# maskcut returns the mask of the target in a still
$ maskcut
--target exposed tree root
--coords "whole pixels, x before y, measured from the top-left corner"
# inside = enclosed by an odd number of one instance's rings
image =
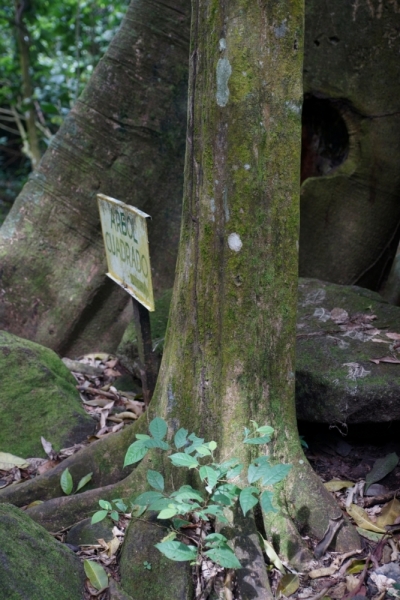
[[[143,461],[136,470],[123,480],[117,483],[85,492],[72,496],[66,496],[54,498],[40,504],[32,507],[27,510],[30,517],[52,533],[71,526],[77,522],[91,516],[99,507],[98,501],[102,499],[110,501],[117,498],[127,498],[145,491],[148,487],[146,479],[146,475],[149,464]]]
[[[337,504],[308,463],[305,461],[301,464],[294,464],[289,476],[282,486],[278,500],[281,510],[277,513],[271,513],[263,516],[267,532],[276,549],[294,566],[301,569],[312,559],[312,555],[299,534],[308,535],[319,541],[323,538],[330,519],[335,518],[341,515],[341,510]],[[360,538],[355,529],[345,517],[343,523],[332,543],[336,551],[347,551],[360,548]]]
[[[138,421],[119,432],[93,443],[71,456],[49,471],[33,479],[17,485],[10,486],[0,490],[0,502],[7,502],[19,506],[24,506],[36,500],[45,501],[63,495],[60,485],[60,478],[63,471],[69,467],[75,485],[83,477],[89,473],[93,473],[91,481],[87,487],[98,488],[111,485],[127,477],[132,470],[132,467],[122,468],[127,447],[135,440],[135,434],[147,430],[147,422],[145,414]]]

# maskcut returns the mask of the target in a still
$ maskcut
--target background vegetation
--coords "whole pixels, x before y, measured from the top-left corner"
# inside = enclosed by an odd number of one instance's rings
[[[105,0],[65,0],[61,1],[37,0],[17,0],[0,7],[0,224],[4,218],[10,205],[24,184],[35,161],[35,153],[42,154],[88,81],[95,66],[102,56],[120,24],[129,2],[125,0],[120,0],[110,3]],[[29,126],[29,120],[33,123],[33,132]]]

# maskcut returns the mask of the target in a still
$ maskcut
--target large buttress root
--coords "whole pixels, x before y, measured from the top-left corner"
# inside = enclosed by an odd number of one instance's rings
[[[301,569],[312,559],[312,554],[303,541],[301,535],[308,535],[318,542],[323,538],[329,524],[329,520],[340,518],[341,514],[341,509],[323,485],[320,479],[313,471],[308,462],[304,461],[303,464],[294,464],[289,476],[277,493],[277,502],[281,509],[276,513],[270,513],[264,516],[264,521],[268,536],[279,553],[294,566]],[[343,523],[333,540],[332,545],[336,551],[344,552],[360,548],[360,539],[358,534],[347,518],[343,518]]]

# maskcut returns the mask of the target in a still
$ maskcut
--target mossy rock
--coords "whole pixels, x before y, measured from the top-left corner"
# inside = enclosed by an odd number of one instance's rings
[[[377,293],[355,286],[343,286],[310,279],[300,279],[299,287],[296,378],[296,393],[297,415],[301,420],[334,423],[384,422],[400,419],[400,364],[381,363],[375,364],[370,360],[386,356],[400,357],[391,347],[394,341],[386,333],[400,333],[400,309],[385,302]],[[336,317],[341,313],[332,309],[344,309],[351,319],[344,323]]]
[[[174,562],[165,557],[155,546],[168,532],[167,526],[162,525],[166,521],[158,521],[154,512],[149,518],[147,522],[143,520],[131,521],[127,530],[122,548],[120,561],[121,581],[122,588],[136,600],[146,600],[150,598],[168,600],[191,600],[193,596],[191,570],[188,562]],[[151,565],[150,570],[145,567],[145,562]]]
[[[107,542],[110,542],[114,536],[112,532],[114,524],[110,517],[107,518],[99,522],[92,524],[90,518],[85,519],[75,524],[68,532],[66,538],[66,542],[72,545],[76,546],[97,544],[99,539],[102,539]]]
[[[3,503],[0,507],[0,597],[9,600],[19,600],[23,599],[36,600],[81,600],[83,596],[85,577],[82,564],[72,551],[56,540],[42,527],[30,519],[28,515],[16,507]]]
[[[59,357],[51,350],[32,342],[0,330],[0,370],[1,374],[0,387],[0,450],[13,453],[22,457],[45,456],[41,443],[41,436],[52,443],[56,450],[80,442],[94,431],[94,420],[84,411],[76,385],[76,381]]]

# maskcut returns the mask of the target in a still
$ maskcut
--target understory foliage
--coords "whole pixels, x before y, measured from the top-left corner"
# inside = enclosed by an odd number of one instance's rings
[[[160,472],[148,469],[147,481],[152,490],[144,492],[137,497],[129,499],[128,503],[121,499],[111,501],[99,500],[101,509],[92,516],[92,524],[100,521],[108,515],[118,521],[118,511],[125,512],[131,510],[134,517],[139,517],[148,510],[158,512],[157,519],[171,520],[170,533],[155,547],[171,560],[197,562],[202,555],[225,568],[240,568],[240,564],[225,536],[215,530],[215,522],[228,523],[226,512],[239,502],[244,516],[259,503],[263,512],[276,512],[272,502],[273,491],[269,488],[285,478],[292,466],[287,464],[271,464],[267,455],[261,454],[252,460],[247,469],[238,459],[233,457],[220,463],[215,461],[216,441],[208,442],[182,427],[174,434],[173,445],[164,440],[169,427],[163,419],[157,417],[149,423],[149,434],[136,434],[136,441],[129,446],[125,458],[124,467],[141,461],[151,449],[167,452],[176,449],[167,455],[173,466],[195,471],[197,475],[194,479],[201,482],[201,490],[187,484],[170,493],[166,493],[164,477]],[[254,446],[263,446],[269,442],[275,429],[267,425],[260,426],[252,420],[252,429],[245,428],[243,443]],[[201,532],[200,536],[190,537],[194,545],[184,543],[179,539],[185,536],[185,528],[190,528],[194,523]],[[240,485],[247,480],[248,486]]]
[[[35,114],[36,125],[42,152],[87,83],[97,63],[103,55],[120,24],[128,4],[128,0],[119,0],[111,4],[103,0],[73,0],[49,2],[45,0],[27,0],[19,2],[3,4],[0,8],[0,148],[5,153],[3,163],[9,162],[15,154],[15,143],[20,143],[20,127],[24,128],[25,113],[32,108]],[[28,54],[31,97],[26,99],[22,89],[24,84],[17,41],[18,30],[23,30]]]

